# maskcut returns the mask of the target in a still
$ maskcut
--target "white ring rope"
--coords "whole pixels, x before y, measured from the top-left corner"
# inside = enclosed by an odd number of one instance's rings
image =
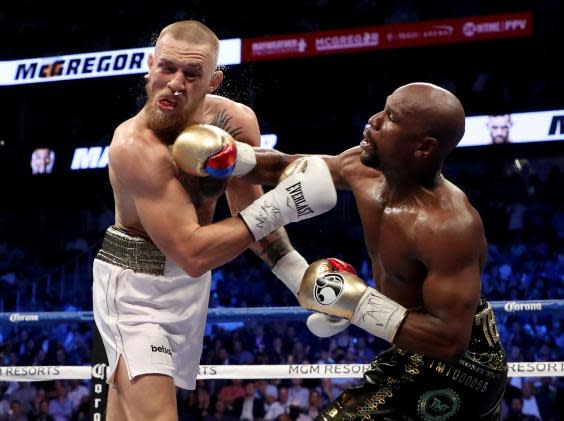
[[[305,364],[301,365],[200,365],[197,380],[228,379],[268,379],[321,378],[360,378],[365,370],[369,368],[370,364]],[[108,368],[104,363],[93,366],[0,366],[0,381],[45,381],[52,380],[104,378],[104,370]],[[508,362],[508,377],[555,377],[564,376],[564,361],[556,361],[552,362]]]

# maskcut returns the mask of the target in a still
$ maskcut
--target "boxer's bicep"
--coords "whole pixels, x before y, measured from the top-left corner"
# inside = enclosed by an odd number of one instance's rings
[[[480,298],[480,272],[478,264],[468,264],[451,271],[447,271],[430,269],[423,284],[423,300],[426,312],[438,318],[448,327],[448,331],[470,334],[472,320]]]
[[[446,334],[455,337],[460,341],[467,341],[471,332],[472,321],[480,298],[481,281],[480,277],[479,234],[472,226],[446,226],[440,228],[426,239],[422,254],[422,260],[427,270],[427,275],[422,286],[422,296],[426,312],[440,320]]]
[[[437,224],[435,229],[427,231],[426,236],[422,237],[419,248],[421,259],[427,270],[427,276],[423,284],[423,297],[425,301],[425,305],[439,317],[449,318],[453,313],[458,315],[462,312],[473,314],[480,298],[481,275],[480,260],[481,232],[477,223],[471,221],[467,223],[459,223],[456,219],[447,217],[443,221]]]
[[[198,217],[194,206],[190,198],[178,180],[172,177],[160,181],[159,185],[153,184],[158,180],[153,180],[145,185],[134,194],[134,201],[140,221],[148,235],[161,251],[175,261],[180,262],[185,259],[188,240],[192,233],[199,228]]]
[[[184,243],[190,232],[195,231],[199,227],[197,214],[194,206],[190,198],[176,177],[176,169],[166,149],[142,144],[138,141],[139,145],[126,149],[118,148],[114,151],[112,159],[113,170],[121,186],[121,191],[132,199],[137,215],[142,226],[151,239],[161,251],[178,262],[175,258],[182,253]]]

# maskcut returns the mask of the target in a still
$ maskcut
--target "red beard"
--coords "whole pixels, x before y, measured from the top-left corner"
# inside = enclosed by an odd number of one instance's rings
[[[185,128],[188,121],[188,112],[179,105],[173,110],[169,112],[165,112],[158,108],[156,96],[149,96],[145,105],[148,118],[148,128],[158,134],[167,137],[173,136],[174,138]]]

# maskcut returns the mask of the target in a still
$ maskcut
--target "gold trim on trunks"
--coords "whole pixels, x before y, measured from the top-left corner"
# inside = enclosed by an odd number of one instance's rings
[[[485,308],[474,316],[474,325],[482,327],[484,335],[487,341],[489,346],[492,347],[495,343],[499,342],[499,334],[496,325],[493,310],[489,302],[488,302]]]

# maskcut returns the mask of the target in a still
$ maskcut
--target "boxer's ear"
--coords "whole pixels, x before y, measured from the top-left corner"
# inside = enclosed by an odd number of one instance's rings
[[[210,93],[214,92],[220,85],[224,79],[224,75],[222,71],[220,70],[216,70],[212,75],[209,86],[208,91]]]
[[[436,150],[438,149],[439,143],[437,139],[433,137],[429,136],[425,136],[417,147],[416,154],[418,156],[425,159],[435,155]]]

